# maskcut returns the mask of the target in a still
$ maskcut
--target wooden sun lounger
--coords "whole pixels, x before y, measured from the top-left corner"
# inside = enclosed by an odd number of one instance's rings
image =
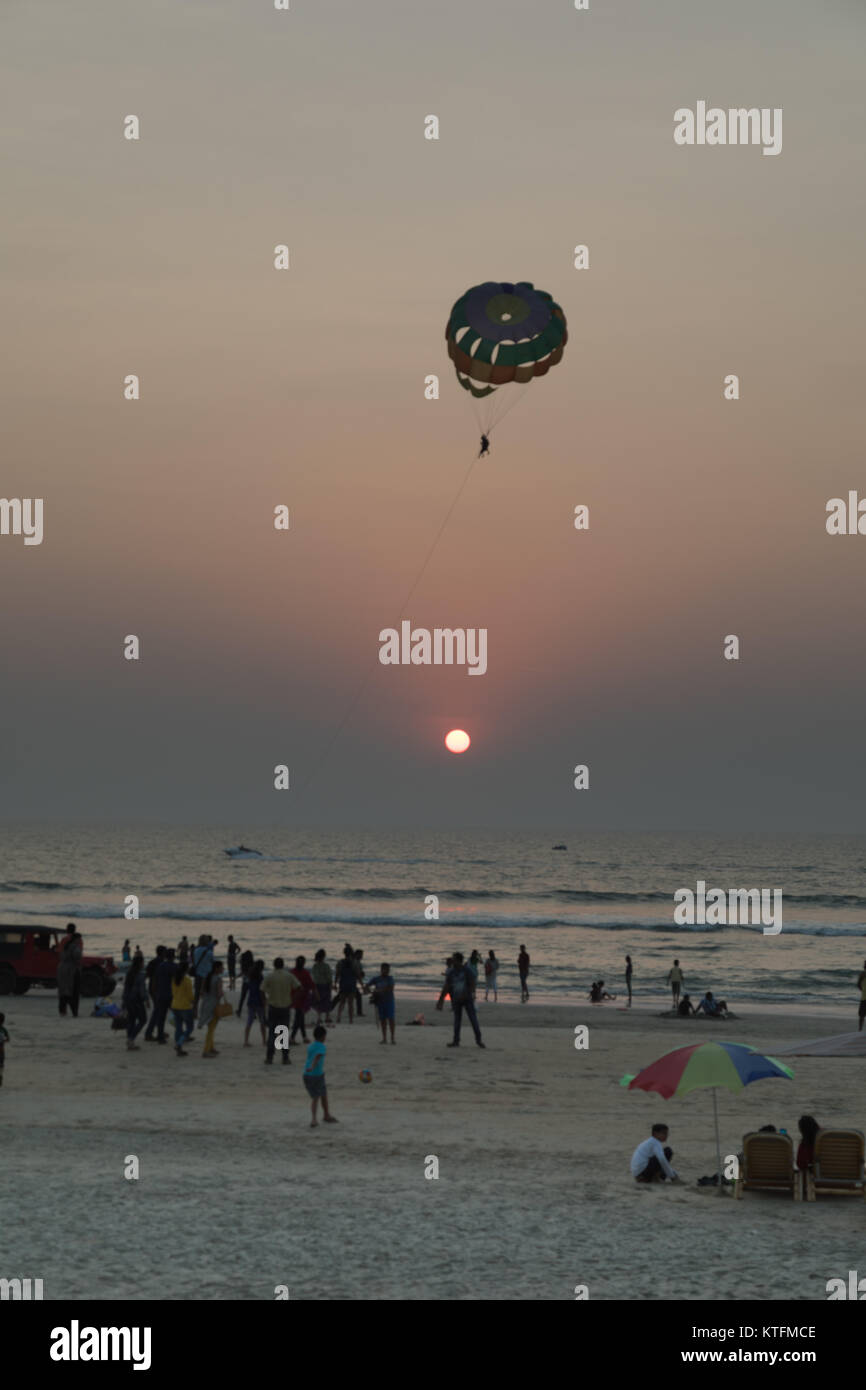
[[[847,1195],[866,1197],[866,1178],[864,1174],[864,1136],[860,1130],[820,1129],[816,1137],[814,1163],[806,1173],[807,1200],[814,1201],[818,1195]]]
[[[743,1137],[743,1158],[740,1168],[740,1175],[735,1184],[735,1195],[738,1199],[742,1197],[744,1190],[771,1190],[789,1192],[795,1201],[801,1200],[801,1177],[795,1168],[793,1144],[790,1136],[776,1133],[764,1133],[750,1132]]]

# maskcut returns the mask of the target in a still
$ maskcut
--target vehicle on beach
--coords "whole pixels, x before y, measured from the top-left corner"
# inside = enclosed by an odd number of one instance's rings
[[[32,984],[55,989],[60,945],[67,932],[56,929],[40,927],[0,926],[0,994],[25,994]],[[112,958],[83,954],[81,962],[81,997],[108,996],[116,986],[116,968]]]

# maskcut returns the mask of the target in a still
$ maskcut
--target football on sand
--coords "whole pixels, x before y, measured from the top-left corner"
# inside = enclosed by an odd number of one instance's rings
[[[372,1072],[368,1069],[362,1069],[359,1073],[359,1080],[364,1083],[370,1083],[372,1080]]]

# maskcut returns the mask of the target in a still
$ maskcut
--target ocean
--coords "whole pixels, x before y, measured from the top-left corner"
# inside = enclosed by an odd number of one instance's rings
[[[665,975],[678,956],[692,996],[711,989],[735,1008],[738,1001],[846,1005],[856,1014],[856,976],[866,953],[866,840],[860,837],[704,836],[693,834],[599,834],[502,832],[296,831],[283,827],[258,830],[243,841],[263,851],[263,859],[231,861],[223,850],[237,842],[237,829],[178,826],[34,826],[5,824],[0,833],[0,921],[6,924],[80,925],[87,953],[111,953],[118,962],[125,937],[149,955],[157,945],[208,932],[219,939],[218,958],[229,933],[269,964],[276,953],[291,959],[324,947],[332,964],[347,940],[364,950],[368,975],[387,959],[401,989],[414,998],[437,991],[448,954],[494,949],[502,964],[500,987],[505,998],[518,996],[516,957],[524,942],[532,959],[531,989],[539,1000],[584,1000],[592,980],[602,977],[611,993],[622,992],[626,953],[634,960],[634,997],[666,999]],[[702,881],[710,888],[783,890],[783,930],[766,936],[759,925],[674,925],[674,892]],[[132,893],[140,899],[140,920],[124,920],[124,899]],[[425,900],[437,894],[439,920],[425,920]]]

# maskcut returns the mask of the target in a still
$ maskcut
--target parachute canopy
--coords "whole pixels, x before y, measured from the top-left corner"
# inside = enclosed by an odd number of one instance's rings
[[[502,399],[514,394],[501,392],[499,388],[511,384],[525,386],[561,360],[567,338],[566,320],[563,312],[548,293],[537,289],[530,283],[485,282],[466,291],[451,309],[446,329],[448,351],[461,386],[477,401],[488,401],[478,417],[486,433],[503,414]]]

